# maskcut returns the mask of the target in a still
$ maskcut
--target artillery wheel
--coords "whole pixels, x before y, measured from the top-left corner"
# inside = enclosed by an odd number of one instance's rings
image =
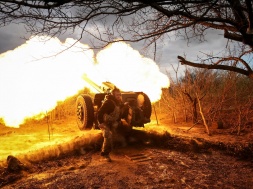
[[[80,130],[84,130],[91,129],[93,125],[94,119],[94,109],[91,97],[87,95],[81,95],[77,97],[76,103],[77,123]]]
[[[138,94],[138,99],[137,97],[138,104],[140,104],[142,111],[143,109],[143,113],[144,119],[145,117],[144,123],[146,123],[150,122],[150,119],[152,111],[152,107],[151,102],[147,94],[143,93],[139,93],[141,94]],[[140,97],[142,98],[139,98]]]

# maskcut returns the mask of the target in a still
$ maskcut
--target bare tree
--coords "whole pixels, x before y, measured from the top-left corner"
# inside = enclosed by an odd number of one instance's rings
[[[58,35],[70,30],[74,32],[79,32],[80,39],[85,36],[89,35],[93,36],[96,41],[96,47],[102,47],[112,42],[121,40],[134,42],[142,40],[146,40],[147,46],[162,38],[172,31],[177,35],[183,35],[188,39],[196,37],[202,41],[208,29],[222,30],[224,33],[224,38],[228,39],[228,43],[234,44],[238,42],[235,53],[222,57],[211,55],[207,58],[196,61],[189,61],[185,57],[177,56],[180,62],[187,65],[202,68],[227,70],[239,73],[247,76],[253,79],[252,65],[249,64],[252,62],[253,38],[253,21],[252,0],[158,0],[154,1],[144,0],[122,0],[118,1],[112,0],[43,0],[0,0],[0,27],[14,22],[25,23],[27,31],[36,35],[45,34],[53,36]]]

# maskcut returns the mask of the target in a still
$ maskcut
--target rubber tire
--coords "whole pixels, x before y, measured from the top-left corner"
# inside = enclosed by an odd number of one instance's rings
[[[81,95],[79,96],[78,96],[76,101],[77,119],[77,124],[80,130],[87,130],[92,128],[93,127],[94,119],[94,109],[91,97],[87,95]]]

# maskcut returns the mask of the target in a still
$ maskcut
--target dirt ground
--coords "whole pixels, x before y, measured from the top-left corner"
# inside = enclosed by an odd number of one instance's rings
[[[56,146],[66,141],[72,140],[79,136],[84,136],[90,132],[94,132],[99,135],[101,131],[79,131],[73,117],[50,124],[46,123],[35,123],[24,125],[17,129],[0,126],[0,141],[1,145],[0,168],[0,187],[5,188],[119,188],[233,188],[248,189],[253,188],[253,158],[247,156],[247,159],[240,158],[237,153],[223,153],[227,150],[218,149],[217,146],[227,144],[230,146],[243,146],[251,144],[253,137],[252,132],[242,133],[242,136],[231,135],[228,130],[212,130],[212,135],[208,137],[202,125],[197,125],[191,128],[192,124],[171,124],[166,118],[161,116],[158,122],[154,119],[142,129],[140,129],[141,133],[150,133],[146,136],[153,136],[152,140],[134,140],[124,147],[117,146],[111,155],[113,162],[106,162],[101,159],[99,151],[99,147],[86,150],[79,148],[81,150],[48,159],[40,158],[40,161],[34,161],[27,164],[20,159],[23,167],[21,171],[9,171],[7,168],[6,159],[8,155],[18,156],[22,154],[36,153],[40,148],[48,146]],[[155,138],[152,134],[152,130],[161,131],[166,131],[169,135],[162,135],[161,138]],[[159,142],[149,142],[155,140]]]

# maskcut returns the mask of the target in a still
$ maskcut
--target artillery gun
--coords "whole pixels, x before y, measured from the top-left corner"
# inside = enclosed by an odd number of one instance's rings
[[[89,95],[85,94],[82,94],[78,96],[76,101],[77,121],[78,126],[80,130],[99,129],[98,124],[97,117],[97,113],[102,104],[106,97],[106,95],[110,94],[111,90],[114,88],[114,84],[107,82],[103,82],[101,86],[98,85],[88,78],[84,78],[88,83],[98,91],[93,98]],[[143,127],[145,124],[150,122],[150,117],[152,112],[152,108],[150,100],[148,96],[143,92],[121,91],[123,104],[127,104],[127,108],[125,108],[125,113],[124,113],[127,117],[128,121],[130,127]],[[132,116],[127,116],[130,111]]]

